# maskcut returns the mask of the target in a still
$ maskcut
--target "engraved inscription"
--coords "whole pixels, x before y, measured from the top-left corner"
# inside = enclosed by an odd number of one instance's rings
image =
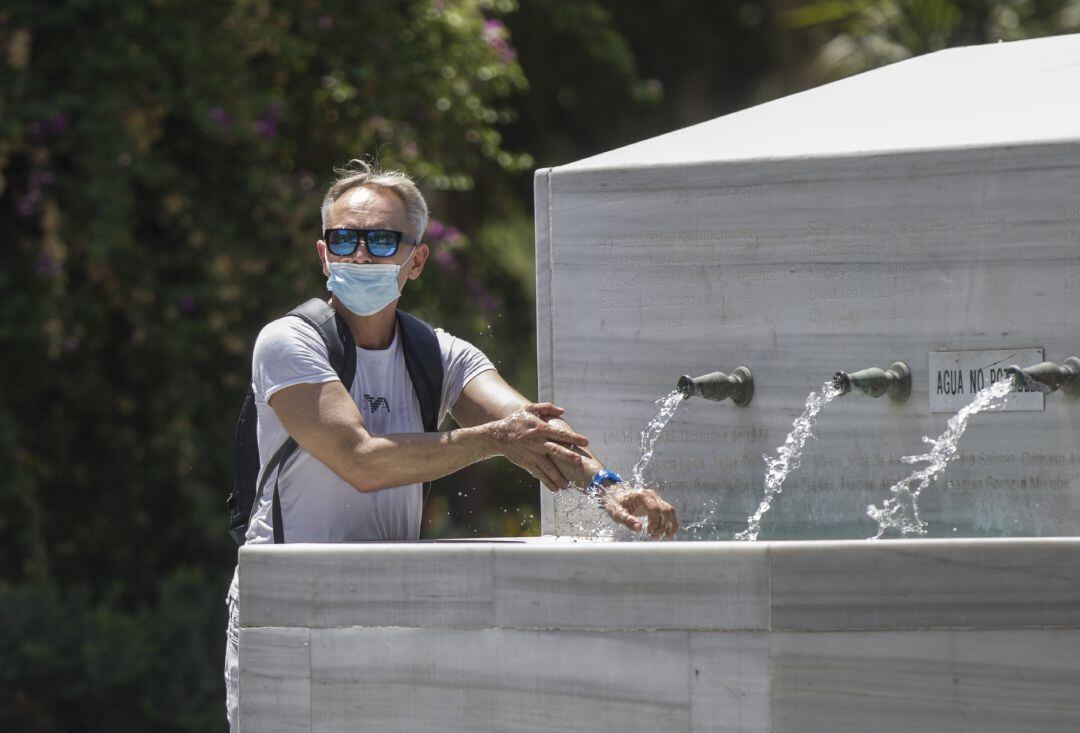
[[[1000,349],[945,352],[929,352],[928,390],[931,412],[955,412],[969,403],[980,390],[1005,377],[1007,368],[1013,364],[1025,366],[1043,361],[1043,351],[1039,349]],[[1009,411],[1044,409],[1044,395],[1022,388],[1009,395],[999,409]]]
[[[770,432],[768,428],[739,428],[720,430],[699,431],[669,427],[658,438],[659,443],[715,444],[724,443],[736,444],[768,441]],[[623,431],[606,431],[602,433],[602,441],[608,445],[640,444],[640,432],[629,430]]]
[[[982,213],[935,218],[882,221],[812,222],[805,229],[807,254],[810,259],[821,258],[863,256],[879,257],[901,255],[905,250],[904,241],[916,236],[951,234],[966,230],[982,232],[1004,230],[1006,223],[1003,215]],[[844,241],[843,238],[861,237],[854,241]]]
[[[1080,258],[1071,258],[1067,261],[1066,268],[1065,281],[1064,286],[1066,290],[1080,290]]]

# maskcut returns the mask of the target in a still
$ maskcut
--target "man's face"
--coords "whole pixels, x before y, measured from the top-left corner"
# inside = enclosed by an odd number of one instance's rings
[[[325,258],[332,262],[346,262],[364,264],[401,264],[412,254],[410,261],[398,274],[398,287],[403,287],[406,280],[419,278],[429,250],[425,244],[408,244],[415,240],[415,233],[410,228],[403,203],[392,191],[361,186],[352,189],[335,201],[327,215],[326,228],[387,229],[402,232],[404,236],[394,255],[387,257],[376,257],[370,254],[362,241],[352,255],[340,257],[330,252],[322,238],[317,243],[317,249],[321,262]],[[328,275],[325,262],[322,267],[324,275]]]

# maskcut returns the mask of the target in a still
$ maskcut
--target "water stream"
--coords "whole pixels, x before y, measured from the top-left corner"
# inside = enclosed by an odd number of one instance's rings
[[[918,501],[923,490],[956,458],[958,442],[964,433],[971,417],[982,411],[998,409],[1013,389],[1013,378],[1009,376],[979,391],[971,402],[948,420],[947,429],[936,439],[925,436],[921,439],[932,447],[928,453],[901,457],[902,462],[911,464],[926,462],[925,466],[913,472],[890,488],[891,495],[880,508],[874,505],[868,506],[867,512],[878,524],[878,532],[871,539],[881,538],[888,530],[898,530],[902,536],[926,534],[926,523],[919,518]]]
[[[663,398],[654,403],[658,409],[658,413],[644,428],[641,435],[641,457],[633,469],[632,486],[636,489],[645,488],[644,472],[653,456],[656,441],[663,430],[671,419],[678,407],[685,399],[684,395],[681,390],[676,389]]]
[[[763,454],[766,465],[764,496],[754,514],[748,518],[748,525],[746,529],[735,534],[735,540],[755,541],[760,533],[761,518],[770,510],[775,496],[781,493],[784,482],[788,475],[799,466],[804,446],[808,438],[812,437],[817,416],[823,408],[842,393],[831,380],[822,385],[819,391],[811,392],[807,398],[804,412],[795,420],[791,431],[787,436],[783,445],[779,446],[775,459]]]

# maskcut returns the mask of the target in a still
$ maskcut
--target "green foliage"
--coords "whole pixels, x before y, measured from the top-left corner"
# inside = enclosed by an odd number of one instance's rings
[[[804,81],[836,79],[920,54],[955,46],[1022,39],[1080,30],[1080,3],[1075,0],[977,0],[973,3],[954,0],[811,0],[794,4],[783,16],[784,24],[790,29],[813,34],[818,50],[812,62],[812,73]]]
[[[90,731],[206,731],[222,727],[222,705],[197,704],[220,697],[222,688],[224,608],[220,594],[206,594],[207,578],[184,571],[163,579],[159,604],[122,612],[107,604],[94,603],[89,592],[38,584],[0,590],[0,616],[6,620],[0,631],[0,728],[7,731],[33,731],[40,733]],[[207,659],[222,663],[208,666]]]
[[[3,499],[22,516],[51,516],[23,528],[4,573],[10,579],[27,577],[26,557],[63,582],[88,581],[93,567],[126,568],[107,590],[123,599],[142,598],[154,588],[159,571],[179,556],[198,565],[228,548],[213,511],[228,484],[232,415],[247,377],[250,345],[258,326],[302,299],[323,291],[312,245],[318,233],[318,203],[331,167],[362,151],[377,151],[384,167],[407,166],[431,189],[469,187],[471,168],[486,158],[512,169],[530,161],[502,150],[496,125],[509,117],[497,100],[525,84],[521,69],[493,35],[501,29],[490,3],[471,1],[364,4],[327,0],[302,4],[249,0],[198,5],[161,0],[150,4],[13,2],[6,5],[0,47],[8,50],[0,91],[5,122],[0,147],[4,182],[0,231],[8,245],[2,253],[6,291],[0,348],[21,358],[6,361],[0,442],[12,471]],[[463,318],[438,319],[453,329],[492,307],[462,308]],[[118,521],[130,526],[123,542],[112,531]]]
[[[531,158],[503,148],[499,128],[513,116],[503,99],[526,84],[499,16],[513,5],[479,0],[403,0],[391,2],[236,0],[221,3],[11,0],[0,13],[0,313],[0,353],[4,353],[0,409],[0,567],[5,621],[4,672],[9,694],[0,705],[6,730],[207,730],[223,721],[220,668],[224,624],[222,596],[236,552],[225,531],[224,497],[231,480],[232,428],[250,370],[250,348],[259,327],[301,300],[325,292],[313,246],[319,231],[319,204],[333,167],[364,153],[416,175],[434,200],[471,187],[475,169],[513,171],[531,166]],[[469,262],[464,236],[445,224],[437,242],[461,264],[423,281],[408,306],[464,337],[528,307],[525,333],[491,356],[500,360],[529,339],[532,278],[515,261]]]

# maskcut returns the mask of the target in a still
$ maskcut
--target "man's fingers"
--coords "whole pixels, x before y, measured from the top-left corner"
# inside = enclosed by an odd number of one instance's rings
[[[662,524],[659,517],[652,513],[649,514],[648,530],[648,534],[651,539],[656,540],[658,539],[661,532]]]
[[[546,436],[565,445],[574,445],[584,447],[588,445],[589,441],[585,436],[570,430],[553,426],[548,426],[545,432]]]
[[[553,493],[560,490],[555,481],[549,476],[538,466],[534,469],[529,471],[531,475],[542,483],[549,491]]]
[[[615,502],[608,502],[605,507],[612,519],[634,531],[640,531],[642,526],[638,519],[619,504]]]
[[[570,483],[569,479],[563,474],[558,466],[547,457],[546,457],[541,461],[546,464],[546,468],[551,476],[556,480],[558,489],[561,490],[567,488]]]
[[[526,403],[523,407],[524,410],[539,417],[545,418],[558,417],[564,413],[565,409],[553,404],[549,402],[543,403]]]
[[[673,507],[663,500],[653,491],[649,489],[633,492],[623,497],[618,503],[620,510],[628,515],[646,516],[648,520],[646,532],[649,537],[655,540],[659,540],[666,536],[672,540],[678,529],[678,523]]]
[[[535,466],[530,472],[536,475],[540,475],[543,482],[553,492],[561,490],[568,486],[569,482],[554,463],[550,459],[545,456],[536,461]]]
[[[673,509],[666,513],[666,531],[668,539],[673,539],[678,530],[678,522]]]
[[[544,447],[547,452],[549,457],[557,457],[570,463],[577,466],[583,465],[583,459],[581,455],[557,443],[550,442],[544,443]]]

